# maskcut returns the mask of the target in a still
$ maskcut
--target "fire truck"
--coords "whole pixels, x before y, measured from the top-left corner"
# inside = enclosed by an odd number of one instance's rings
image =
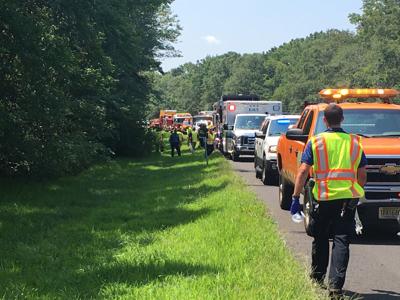
[[[161,126],[163,129],[167,129],[172,128],[173,124],[173,116],[178,112],[175,110],[160,110],[160,114],[159,117]]]
[[[192,126],[192,121],[193,119],[191,114],[186,112],[184,113],[178,113],[174,114],[173,119],[173,126],[181,131],[185,133],[187,128]]]
[[[348,133],[356,134],[360,136],[363,149],[367,158],[367,182],[364,187],[365,197],[360,200],[357,210],[365,231],[371,228],[384,228],[388,230],[398,230],[397,218],[400,213],[400,105],[391,103],[391,98],[399,96],[399,91],[391,89],[324,89],[319,94],[326,102],[306,105],[297,124],[279,139],[277,148],[279,179],[279,200],[281,208],[288,210],[290,207],[296,176],[306,144],[312,136],[316,135],[326,130],[323,120],[323,114],[328,102],[336,102],[343,109],[344,117],[342,128]],[[308,230],[309,218],[310,198],[305,189],[303,206],[305,215],[304,222],[306,230]],[[310,177],[314,176],[311,171]]]

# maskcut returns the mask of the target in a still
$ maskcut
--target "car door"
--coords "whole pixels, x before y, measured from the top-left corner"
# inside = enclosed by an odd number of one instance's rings
[[[264,136],[265,136],[262,142],[262,145],[260,151],[261,159],[262,161],[264,156],[265,150],[268,146],[268,140],[267,136],[268,130],[272,122],[273,121],[269,120],[268,121],[265,125],[265,126],[262,131]]]
[[[286,176],[291,177],[288,179],[294,183],[295,179],[298,169],[298,156],[299,152],[303,150],[304,143],[303,143],[299,141],[291,140],[287,140],[287,148],[285,151],[286,157],[282,157],[283,160],[286,160],[287,172]],[[305,109],[302,114],[298,123],[297,128],[303,129],[307,120],[309,120],[310,109]]]

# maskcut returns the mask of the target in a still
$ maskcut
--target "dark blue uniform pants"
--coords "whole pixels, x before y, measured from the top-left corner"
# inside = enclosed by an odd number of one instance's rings
[[[181,145],[172,143],[170,144],[171,146],[171,156],[174,157],[174,156],[175,148],[179,157],[180,156],[181,156],[180,146]]]
[[[346,273],[349,260],[349,248],[350,240],[355,232],[355,223],[354,218],[355,210],[346,209],[343,218],[341,215],[343,204],[347,199],[341,200],[333,200],[325,202],[320,202],[319,206],[315,215],[314,240],[312,244],[312,272],[311,277],[319,282],[323,282],[326,274],[329,260],[329,238],[332,238],[333,243],[329,276],[329,287],[332,289],[342,289],[345,281]]]

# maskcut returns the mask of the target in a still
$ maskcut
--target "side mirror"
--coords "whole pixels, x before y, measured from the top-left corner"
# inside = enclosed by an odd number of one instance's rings
[[[255,134],[256,137],[259,138],[264,139],[265,137],[265,133],[264,135],[262,131],[257,131]]]
[[[308,135],[303,134],[303,130],[302,129],[294,128],[293,129],[289,129],[286,133],[286,138],[290,140],[293,140],[305,142],[308,140]]]
[[[223,127],[224,130],[233,130],[234,126],[232,125],[224,124]]]

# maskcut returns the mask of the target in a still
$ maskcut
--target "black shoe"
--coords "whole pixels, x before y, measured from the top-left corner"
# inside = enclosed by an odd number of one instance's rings
[[[315,277],[311,276],[313,275],[310,276],[311,280],[312,280],[321,288],[327,290],[328,288],[328,287],[324,282],[324,280],[325,276],[321,277],[323,278],[317,277],[319,278]]]
[[[331,289],[333,288],[329,289],[329,295],[330,299],[336,300],[343,299],[344,295],[343,290],[341,289]]]

